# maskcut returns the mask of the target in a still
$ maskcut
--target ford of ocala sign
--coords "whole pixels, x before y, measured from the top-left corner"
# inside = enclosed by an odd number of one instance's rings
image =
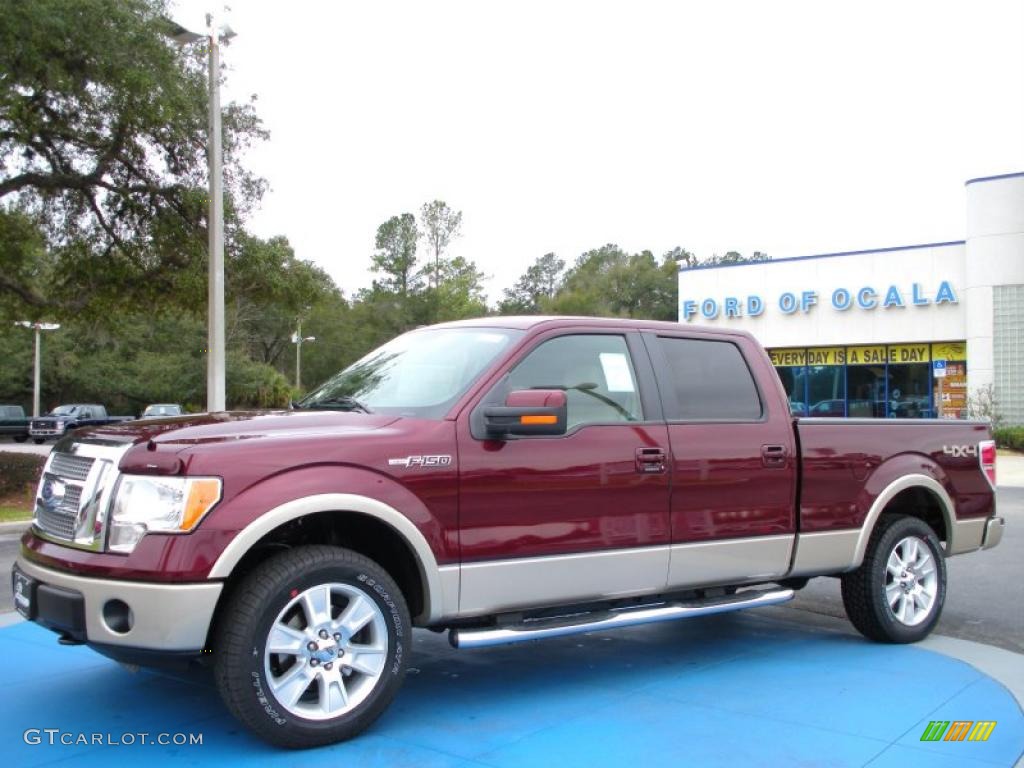
[[[871,286],[864,286],[856,289],[836,288],[826,299],[834,310],[845,311],[855,307],[864,310],[873,310],[879,307],[889,309],[958,303],[958,297],[949,281],[940,282],[934,294],[925,291],[919,283],[913,283],[908,291],[901,291],[899,285],[890,285],[886,289],[878,290]],[[749,295],[744,298],[731,296],[718,299],[710,297],[699,300],[680,299],[680,316],[686,322],[698,316],[708,321],[717,317],[732,318],[745,316],[754,317],[762,315],[766,308],[766,302],[761,295]],[[784,291],[777,299],[775,305],[783,314],[808,313],[820,303],[818,291],[805,290],[797,292]]]

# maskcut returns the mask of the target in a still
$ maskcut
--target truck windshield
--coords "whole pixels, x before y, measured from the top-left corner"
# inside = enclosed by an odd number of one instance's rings
[[[522,335],[522,331],[494,328],[419,329],[403,335],[374,350],[317,388],[294,407],[305,409],[335,409],[351,411],[379,412],[431,418],[439,418],[496,357]]]
[[[52,411],[52,415],[71,415],[77,410],[78,406],[72,405],[62,405],[57,407]]]

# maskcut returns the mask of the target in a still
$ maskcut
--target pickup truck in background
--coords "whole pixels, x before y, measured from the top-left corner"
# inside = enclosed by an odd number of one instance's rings
[[[58,406],[44,416],[31,418],[29,425],[29,434],[37,445],[49,438],[60,438],[68,431],[81,427],[106,425],[133,420],[135,416],[108,416],[104,406],[96,404],[67,404]]]
[[[70,643],[84,643],[115,659],[140,665],[197,660],[211,665],[222,699],[237,718],[259,736],[277,745],[302,748],[345,739],[365,729],[393,699],[410,664],[412,626],[448,631],[453,646],[471,648],[690,617],[784,602],[815,576],[839,576],[849,620],[869,639],[894,643],[915,642],[933,630],[943,609],[947,557],[996,546],[1004,528],[995,506],[995,452],[988,423],[881,419],[795,418],[767,354],[749,334],[654,322],[583,318],[491,318],[420,328],[391,341],[350,366],[287,411],[215,413],[96,427],[65,437],[51,453],[39,486],[33,527],[25,534],[12,576],[17,609]]]
[[[0,436],[9,436],[19,443],[25,442],[28,438],[28,430],[29,420],[25,415],[21,405],[0,405]]]

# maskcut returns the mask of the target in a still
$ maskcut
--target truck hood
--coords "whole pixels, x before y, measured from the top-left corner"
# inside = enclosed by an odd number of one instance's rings
[[[310,436],[321,434],[357,434],[375,431],[397,421],[399,416],[336,411],[239,411],[208,413],[119,423],[78,431],[78,437],[110,439],[120,442],[140,443],[147,442],[171,451],[184,449],[191,445],[273,437]]]

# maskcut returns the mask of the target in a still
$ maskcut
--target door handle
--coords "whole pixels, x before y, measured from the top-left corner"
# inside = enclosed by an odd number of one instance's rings
[[[644,474],[659,473],[664,473],[666,470],[666,455],[664,450],[660,448],[637,448],[635,454],[635,463],[637,472]]]
[[[787,466],[788,452],[786,446],[775,444],[769,444],[767,445],[762,445],[761,450],[762,462],[765,467],[776,468],[782,468]]]

